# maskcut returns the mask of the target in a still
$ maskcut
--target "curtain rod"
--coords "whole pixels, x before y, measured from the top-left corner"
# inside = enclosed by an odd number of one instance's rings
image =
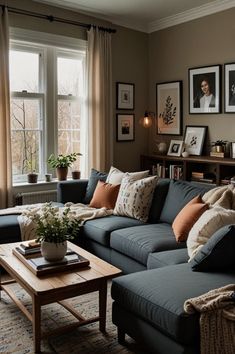
[[[26,10],[18,9],[19,8],[9,7],[10,6],[0,4],[3,10],[6,8],[8,9],[8,12],[34,17],[48,20],[50,22],[57,22],[74,25],[75,26],[83,27],[89,29],[93,26],[94,28],[98,27],[98,29],[111,33],[115,33],[116,31],[115,29],[107,28],[90,24],[86,24],[81,22],[69,20],[58,17],[56,17],[52,15],[46,15],[35,12],[30,11]]]

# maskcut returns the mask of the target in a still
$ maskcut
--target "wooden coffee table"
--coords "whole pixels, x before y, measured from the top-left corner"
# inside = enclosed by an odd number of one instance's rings
[[[107,280],[122,274],[120,270],[79,247],[69,242],[68,244],[69,248],[90,260],[90,266],[85,268],[48,275],[39,278],[30,271],[17,257],[12,254],[12,250],[21,243],[4,244],[0,245],[0,265],[11,275],[12,280],[0,282],[0,290],[4,290],[32,323],[33,331],[34,348],[35,352],[40,352],[40,347],[41,339],[49,337],[51,335],[55,335],[69,331],[76,327],[99,321],[99,330],[105,332],[106,318],[107,286]],[[58,302],[75,316],[79,320],[74,323],[56,329],[46,333],[41,333],[41,306],[56,302]],[[95,291],[99,291],[99,316],[87,319],[82,316],[68,303],[64,300],[66,299]],[[32,302],[32,314],[28,311],[24,305],[16,296],[9,284],[17,282],[31,296]]]

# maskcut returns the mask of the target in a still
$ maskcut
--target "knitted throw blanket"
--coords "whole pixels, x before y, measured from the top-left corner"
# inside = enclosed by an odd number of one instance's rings
[[[40,213],[43,203],[38,203],[40,204],[36,204],[19,206],[13,208],[3,209],[0,211],[0,215],[21,214],[17,218],[19,223],[21,234],[21,238],[23,241],[27,240],[36,239],[35,229],[35,225],[28,216],[30,214]],[[113,214],[113,210],[109,209],[103,208],[96,209],[80,203],[74,204],[70,202],[66,203],[64,207],[59,208],[61,215],[66,207],[70,207],[70,209],[73,213],[78,219],[82,220],[82,225],[86,221],[91,219],[103,217]],[[27,216],[23,214],[27,212]]]
[[[185,312],[191,314],[195,312],[200,312],[200,343],[201,349],[200,354],[235,354],[235,284],[231,284],[220,288],[212,290],[207,293],[197,297],[186,300],[184,304],[184,308]]]

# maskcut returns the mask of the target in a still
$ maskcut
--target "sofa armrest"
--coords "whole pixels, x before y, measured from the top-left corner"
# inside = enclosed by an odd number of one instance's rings
[[[63,181],[57,183],[57,201],[61,203],[71,202],[76,203],[83,203],[86,191],[87,183],[88,185],[88,180],[84,179],[79,180]]]

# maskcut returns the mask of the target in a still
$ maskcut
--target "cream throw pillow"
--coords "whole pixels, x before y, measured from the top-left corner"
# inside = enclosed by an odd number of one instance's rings
[[[119,215],[131,217],[145,222],[147,221],[150,208],[155,187],[158,179],[157,176],[149,177],[139,180],[135,180],[132,176],[128,175],[123,177],[115,207],[114,211],[114,215]]]
[[[235,224],[235,211],[222,208],[223,207],[216,206],[204,212],[194,225],[190,231],[188,236],[187,243],[188,253],[191,260],[196,254],[200,249],[217,230],[226,225]]]
[[[125,173],[116,168],[112,166],[111,167],[106,180],[106,183],[114,184],[116,185],[121,184],[123,177],[128,173]],[[149,170],[145,170],[147,171],[133,172],[127,174],[131,176],[133,177],[133,178],[137,180],[140,179],[147,177],[149,174]]]

